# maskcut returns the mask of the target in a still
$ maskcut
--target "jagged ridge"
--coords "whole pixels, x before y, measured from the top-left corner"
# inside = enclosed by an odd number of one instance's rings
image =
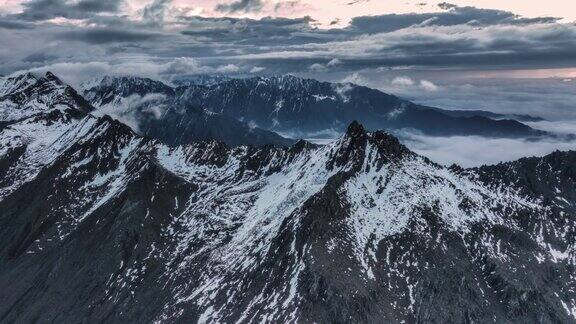
[[[130,120],[135,131],[144,136],[159,139],[170,145],[179,145],[196,141],[213,139],[222,141],[232,146],[243,145],[264,145],[268,144],[282,146],[293,144],[293,140],[285,138],[273,132],[267,131],[236,119],[199,108],[199,106],[176,100],[176,90],[160,82],[149,79],[132,77],[105,77],[100,81],[89,85],[84,94],[88,100],[103,112],[112,114],[123,120]]]
[[[289,148],[228,147],[216,141],[173,147],[139,137],[114,119],[88,117],[70,124],[44,123],[37,117],[10,125],[0,133],[3,142],[17,142],[9,153],[2,151],[0,169],[16,186],[0,188],[2,259],[0,281],[4,287],[0,312],[3,321],[28,321],[40,315],[47,320],[86,321],[275,321],[351,321],[358,322],[389,321],[533,321],[537,320],[568,321],[573,318],[574,301],[573,286],[574,243],[559,246],[549,233],[564,233],[569,229],[558,227],[550,211],[531,200],[504,190],[493,190],[465,175],[457,174],[409,151],[394,137],[384,132],[368,132],[359,123],[352,123],[344,136],[330,145],[318,147],[302,141]],[[43,130],[29,132],[20,143],[15,134],[32,123]],[[49,146],[41,145],[47,133],[59,139]],[[44,289],[29,295],[31,280]],[[30,166],[35,172],[13,172]]]

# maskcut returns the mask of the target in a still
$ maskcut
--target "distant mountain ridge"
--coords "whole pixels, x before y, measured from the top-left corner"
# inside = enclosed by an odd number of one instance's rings
[[[122,118],[122,113],[135,121],[132,126],[142,135],[159,139],[171,145],[178,145],[203,140],[219,140],[233,146],[242,145],[289,145],[295,142],[270,131],[263,130],[232,118],[205,110],[197,106],[180,102],[174,100],[176,93],[175,89],[161,82],[143,78],[131,77],[105,77],[82,93],[96,107],[100,110]]]
[[[445,114],[456,117],[471,117],[476,116],[485,117],[496,120],[509,119],[515,120],[521,122],[534,122],[545,121],[545,119],[540,117],[522,114],[501,114],[480,110],[448,110],[428,107],[431,109],[436,109],[440,111]]]
[[[289,75],[280,77],[236,79],[208,86],[191,86],[180,89],[182,99],[214,111],[237,118],[254,122],[261,127],[280,132],[288,132],[298,130],[311,133],[321,132],[330,128],[342,132],[351,120],[358,120],[370,129],[382,129],[393,130],[403,128],[411,128],[430,135],[476,135],[502,137],[538,136],[543,133],[514,120],[495,120],[478,115],[466,116],[453,116],[453,112],[418,105],[380,91],[356,85],[321,82],[310,79],[303,79]]]
[[[148,94],[159,93],[166,95],[170,105],[200,107],[218,114],[252,124],[260,128],[284,134],[290,134],[294,137],[307,137],[324,133],[331,134],[344,132],[347,125],[353,120],[358,120],[369,129],[385,129],[392,131],[403,129],[412,129],[432,136],[475,135],[494,137],[536,137],[546,135],[543,131],[533,129],[517,121],[505,118],[512,117],[486,112],[449,111],[419,105],[376,90],[351,84],[336,84],[289,76],[261,77],[223,80],[209,85],[195,84],[166,88],[159,85],[161,90],[150,85]],[[95,95],[95,88],[84,89],[85,96],[96,105],[104,99],[101,95]],[[530,120],[530,116],[515,116],[519,119]],[[143,96],[143,91],[133,91]]]

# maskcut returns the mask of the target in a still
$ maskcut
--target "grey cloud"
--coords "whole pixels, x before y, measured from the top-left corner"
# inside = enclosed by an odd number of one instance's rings
[[[24,11],[16,16],[24,20],[37,21],[47,20],[58,17],[61,17],[69,19],[83,19],[92,17],[94,14],[107,13],[116,13],[119,11],[122,0],[82,0],[78,1],[64,0],[33,0],[23,3]]]
[[[455,8],[457,8],[457,6],[453,4],[447,2],[443,2],[439,4],[438,3],[438,7],[442,8],[440,9],[449,10]]]
[[[78,41],[86,43],[95,44],[122,43],[127,42],[138,42],[154,40],[162,36],[161,34],[154,32],[127,30],[104,28],[91,28],[89,29],[84,29],[67,31],[59,34],[57,38],[62,40],[71,41]]]
[[[558,139],[547,139],[536,141],[532,141],[520,139],[502,139],[471,136],[439,137],[422,136],[416,133],[404,132],[402,135],[402,142],[411,149],[420,154],[428,157],[432,160],[445,165],[458,164],[464,167],[472,167],[489,164],[489,165],[516,160],[523,157],[532,156],[543,156],[551,153],[556,150],[572,150],[576,149],[576,141],[566,141]]]
[[[216,7],[217,11],[229,13],[244,12],[248,12],[257,11],[261,10],[264,4],[262,0],[238,0],[228,4],[221,4]]]
[[[24,62],[37,63],[42,63],[50,61],[55,59],[58,57],[42,52],[39,52],[29,55],[23,59]]]
[[[290,45],[303,44],[315,41],[331,41],[333,37],[310,26],[311,18],[305,17],[296,19],[280,18],[264,18],[259,20],[249,19],[225,18],[209,18],[193,17],[188,18],[184,21],[186,28],[181,32],[183,35],[195,37],[204,37],[215,42],[226,43],[231,44],[236,43],[240,46],[253,45],[265,47],[267,49],[284,45]],[[258,47],[252,49],[258,51]]]
[[[26,29],[32,29],[36,26],[30,23],[17,20],[8,19],[0,17],[0,28],[13,30]]]
[[[453,26],[465,24],[484,26],[500,24],[510,24],[515,25],[545,23],[554,23],[560,19],[552,17],[530,18],[522,18],[510,12],[490,9],[481,9],[473,7],[460,7],[444,3],[439,6],[444,9],[449,9],[449,11],[439,13],[409,14],[394,14],[357,17],[353,19],[349,28],[360,33],[371,33],[390,32],[409,27],[418,25],[435,26]]]
[[[437,69],[453,68],[462,69],[479,68],[504,69],[523,67],[532,68],[567,67],[576,65],[576,25],[558,23],[554,18],[525,19],[503,11],[451,6],[445,12],[435,13],[357,17],[347,28],[317,29],[309,16],[296,19],[280,18],[246,19],[225,17],[215,18],[180,16],[164,22],[170,0],[154,0],[141,11],[143,21],[134,21],[118,15],[94,14],[87,19],[91,27],[75,26],[59,26],[43,22],[35,23],[40,27],[32,30],[19,30],[19,38],[39,39],[54,39],[59,42],[46,50],[46,54],[58,58],[50,62],[71,60],[88,61],[122,60],[122,57],[137,55],[171,60],[176,57],[203,57],[211,64],[241,64],[264,67],[268,73],[306,72],[312,64],[325,64],[336,57],[346,63],[337,69],[345,71],[407,66]],[[0,27],[0,39],[17,50],[17,54],[0,51],[0,73],[27,66],[23,59],[40,51],[32,41],[21,45],[14,36],[2,32]],[[63,0],[32,0],[31,4],[53,3],[80,6]],[[48,17],[55,13],[47,10]]]
[[[275,11],[278,11],[284,9],[293,9],[300,5],[300,0],[291,0],[289,1],[285,1],[276,3],[274,7]]]
[[[164,21],[165,12],[166,12],[172,0],[154,0],[143,9],[143,18],[145,22],[150,23],[156,25],[161,25]]]

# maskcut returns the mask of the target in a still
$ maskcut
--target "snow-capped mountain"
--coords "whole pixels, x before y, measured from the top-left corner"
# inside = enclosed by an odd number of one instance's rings
[[[242,79],[233,79],[208,86],[196,85],[177,89],[179,100],[239,119],[253,122],[263,128],[284,133],[303,135],[320,133],[343,132],[351,121],[358,120],[369,129],[386,129],[390,131],[407,128],[414,129],[429,135],[477,135],[497,137],[522,137],[543,135],[543,132],[537,131],[513,119],[524,119],[530,116],[507,116],[481,111],[451,111],[418,105],[411,102],[377,90],[348,83],[329,83],[287,75],[275,77],[261,77]]]
[[[90,112],[94,108],[70,86],[65,84],[52,73],[48,72],[44,76],[38,77],[30,73],[21,74],[17,76],[0,78],[0,122],[5,122],[25,118],[33,115],[51,110]]]
[[[521,191],[521,194],[545,201],[548,205],[555,206],[559,206],[565,209],[576,211],[576,205],[572,202],[576,201],[576,161],[576,152],[572,151],[564,152],[557,151],[542,158],[524,158],[513,162],[503,163],[493,166],[485,166],[473,169],[479,176],[482,181],[496,187],[500,186],[516,188]]]
[[[386,131],[367,132],[358,122],[351,123],[342,137],[326,146],[314,146],[302,140],[290,147],[229,147],[215,140],[170,147],[156,140],[140,137],[125,125],[109,117],[93,117],[78,106],[67,110],[51,109],[0,127],[0,302],[0,321],[5,322],[225,322],[367,323],[382,322],[576,322],[575,231],[574,194],[561,194],[574,180],[573,160],[559,161],[565,156],[547,157],[537,161],[469,170],[442,167],[410,151]],[[536,173],[525,179],[545,179],[540,170],[546,170],[546,181],[537,188],[551,187],[562,199],[542,199],[530,181],[510,181],[506,168]],[[562,189],[551,179],[564,176]]]
[[[512,119],[527,120],[537,120],[529,116],[508,116],[482,111],[451,111],[422,106],[376,90],[352,84],[337,84],[288,76],[220,80],[214,83],[181,85],[177,87],[170,87],[158,81],[138,78],[106,78],[99,84],[85,87],[84,94],[95,106],[118,111],[118,107],[132,107],[131,111],[153,111],[158,115],[163,110],[156,107],[181,107],[172,115],[180,117],[190,112],[195,113],[198,108],[261,128],[295,137],[331,136],[344,132],[350,121],[359,120],[369,129],[385,129],[392,131],[403,129],[412,129],[431,135],[479,135],[495,137],[536,137],[546,134]],[[134,118],[136,123],[147,125],[147,118],[140,116]],[[174,126],[180,123],[179,117],[162,123]],[[164,135],[169,143],[172,136],[161,134],[146,134],[155,137]],[[154,107],[149,107],[152,100]]]
[[[243,145],[289,145],[295,142],[270,131],[263,130],[234,118],[208,111],[195,105],[176,100],[176,90],[161,82],[143,78],[131,77],[105,77],[97,82],[92,82],[85,86],[84,95],[98,110],[99,114],[109,114],[127,123],[139,134],[158,139],[171,145],[179,145],[201,140],[218,140],[232,146]]]

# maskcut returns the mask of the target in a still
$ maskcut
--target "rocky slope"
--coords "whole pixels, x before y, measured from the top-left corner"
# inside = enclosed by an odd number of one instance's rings
[[[49,72],[43,76],[39,77],[29,73],[22,74],[17,76],[0,78],[0,123],[4,123],[15,120],[19,120],[49,110],[56,110],[87,113],[93,110],[93,107],[71,87],[65,84],[53,74]]]
[[[539,200],[548,205],[576,211],[576,205],[572,202],[576,201],[576,160],[576,151],[563,152],[557,151],[553,153],[541,158],[534,157],[530,158],[524,158],[514,162],[503,163],[493,166],[485,166],[473,169],[473,172],[477,173],[478,179],[494,187],[509,187],[516,188],[523,195],[532,197]]]
[[[232,148],[214,140],[173,147],[136,135],[130,128],[108,117],[95,117],[85,114],[81,105],[70,109],[48,108],[26,118],[9,122],[0,129],[0,289],[0,322],[239,322],[358,323],[389,322],[570,322],[576,321],[574,210],[553,201],[552,205],[522,191],[525,184],[506,182],[502,172],[441,167],[407,149],[396,138],[382,131],[368,132],[358,123],[349,124],[345,135],[327,146],[314,146],[301,141],[288,148],[243,146]],[[574,205],[573,195],[565,195],[567,202]],[[572,167],[571,160],[556,163]]]

